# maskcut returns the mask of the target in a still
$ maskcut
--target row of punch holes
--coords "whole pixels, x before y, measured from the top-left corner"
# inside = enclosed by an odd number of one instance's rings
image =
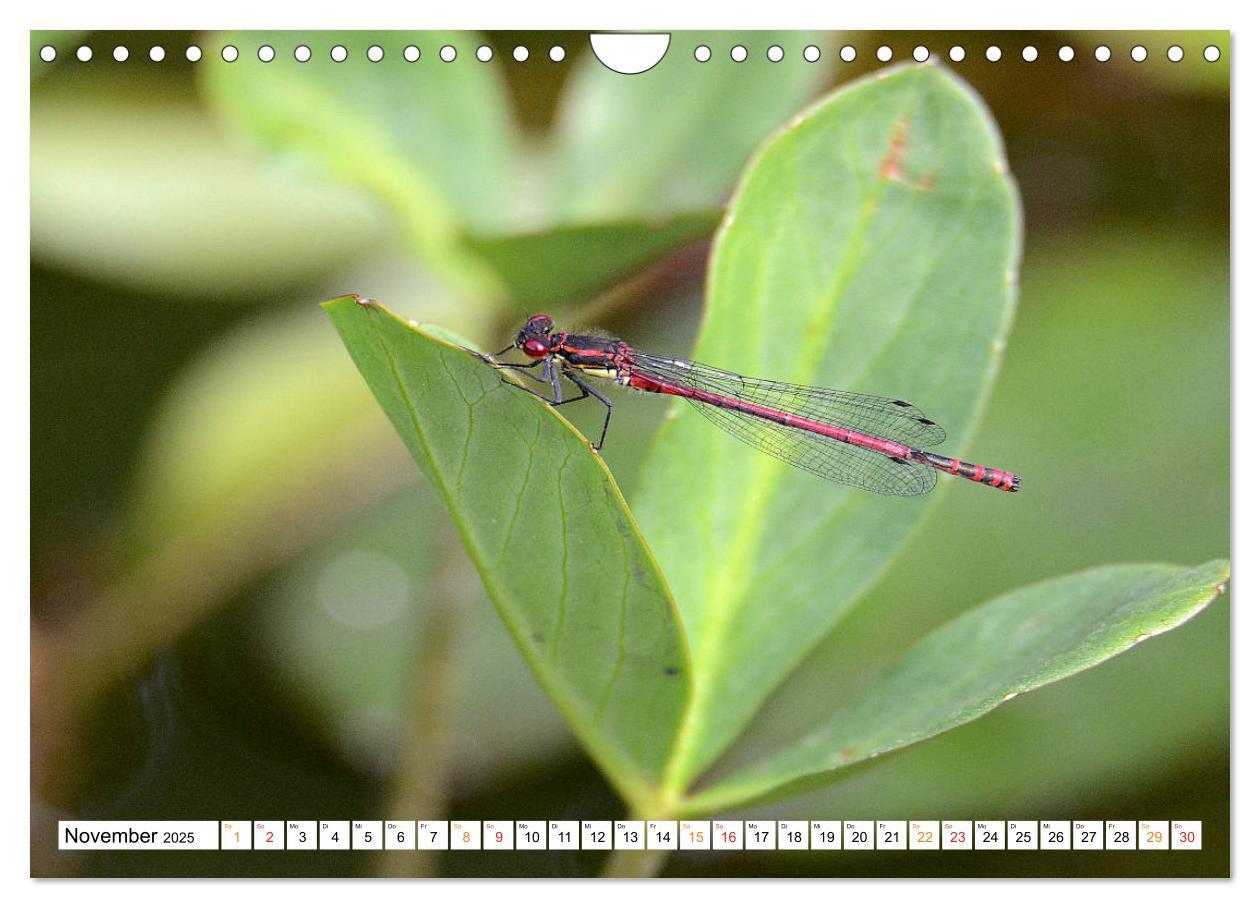
[[[454,62],[458,57],[458,50],[450,44],[441,47],[437,55],[442,62]],[[815,45],[807,45],[802,52],[803,60],[811,63],[820,61],[823,52]],[[1148,57],[1147,48],[1139,43],[1130,47],[1129,56],[1135,62],[1144,62]],[[696,62],[705,63],[712,59],[712,49],[706,45],[698,45],[693,53]],[[1181,46],[1174,44],[1167,47],[1166,56],[1170,62],[1181,62],[1186,54]],[[729,52],[733,62],[744,62],[750,54],[745,45],[734,45]],[[343,45],[334,45],[329,52],[333,62],[345,62],[350,54]],[[777,63],[786,58],[783,46],[771,45],[766,52],[767,59]],[[225,62],[235,62],[239,56],[238,48],[229,44],[221,48],[220,55]],[[892,48],[884,44],[875,51],[876,60],[889,63],[895,57]],[[918,45],[910,53],[915,62],[926,62],[932,54],[926,46]],[[293,52],[298,62],[309,62],[313,53],[308,45],[298,45]],[[857,48],[846,44],[838,53],[843,62],[854,62],[858,56]],[[381,62],[386,53],[378,44],[367,48],[366,57],[371,62]],[[1217,62],[1221,57],[1220,48],[1209,44],[1202,50],[1206,62]],[[270,62],[275,59],[276,50],[268,45],[262,45],[257,52],[260,62]],[[403,49],[403,58],[409,62],[419,62],[422,52],[414,44]],[[962,63],[968,51],[960,45],[954,45],[948,51],[949,60]],[[1058,47],[1057,56],[1061,62],[1071,62],[1077,53],[1070,45]],[[1103,63],[1111,59],[1112,51],[1108,45],[1098,45],[1094,50],[1095,59]],[[488,63],[494,56],[493,49],[486,44],[476,48],[476,59]],[[983,53],[990,62],[998,62],[1004,54],[998,45],[989,45]],[[1040,54],[1036,47],[1028,44],[1020,52],[1025,62],[1036,62]],[[564,61],[567,52],[557,44],[549,49],[547,57],[554,62]],[[55,62],[57,50],[46,44],[40,50],[40,59],[47,63]],[[147,54],[152,62],[162,62],[166,56],[165,48],[153,45]],[[195,44],[185,50],[185,58],[194,63],[202,59],[202,49]],[[512,55],[517,62],[525,62],[530,56],[529,49],[522,45],[514,48]],[[113,48],[113,59],[124,63],[130,55],[127,47],[120,45]],[[76,57],[81,62],[89,62],[94,54],[88,45],[77,48]]]

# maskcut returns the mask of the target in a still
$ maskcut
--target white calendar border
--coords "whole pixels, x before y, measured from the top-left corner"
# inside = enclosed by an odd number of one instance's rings
[[[1246,22],[1246,41],[1232,59],[1235,97],[1253,100],[1260,94],[1255,58],[1260,47],[1253,13],[1243,14],[1242,4],[1203,0],[1191,5],[1106,6],[1097,0],[1024,5],[988,0],[961,7],[920,0],[848,6],[839,20],[833,3],[779,0],[756,9],[698,4],[690,11],[674,0],[640,0],[617,11],[592,14],[588,3],[535,1],[524,6],[504,0],[469,0],[453,6],[426,7],[421,15],[413,4],[364,2],[318,9],[295,3],[230,0],[176,12],[154,0],[131,3],[125,12],[77,0],[38,8],[24,7],[12,15],[20,27],[6,29],[11,68],[6,88],[6,123],[30,122],[25,110],[29,94],[28,41],[24,29],[92,25],[99,28],[273,27],[282,22],[305,27],[397,27],[662,28],[808,25],[829,28],[991,28],[1240,27]],[[30,822],[52,821],[46,805],[33,818],[30,788],[20,784],[12,820],[0,832],[0,860],[5,861],[5,889],[18,889],[29,904],[79,906],[97,889],[144,904],[163,896],[187,908],[220,908],[225,894],[219,881],[74,880],[72,885],[29,880]],[[1184,904],[1201,885],[1217,904],[1254,902],[1257,871],[1239,858],[1260,848],[1260,812],[1252,773],[1234,772],[1232,817],[1235,879],[1246,884],[1149,883],[1142,887],[1147,905]],[[1059,906],[1063,898],[1118,897],[1111,881],[1075,883],[1068,889],[1037,884],[953,881],[935,885],[931,898],[936,906],[971,904],[982,893],[986,901],[1004,893],[1025,908]],[[27,541],[4,549],[7,602],[29,601],[29,510],[19,489],[9,499],[19,503],[2,514],[11,539]],[[1234,249],[1255,248],[1260,200],[1254,168],[1236,167],[1233,175]],[[29,618],[25,609],[6,610],[8,690],[29,690]],[[6,172],[21,181],[7,212],[18,236],[29,227],[29,144],[20,137],[5,144]],[[19,435],[0,451],[6,477],[29,476],[29,400],[12,401],[5,395],[5,414]],[[587,881],[524,884],[513,891],[515,904],[554,906],[589,894]],[[1,360],[8,388],[21,388],[29,379],[29,318],[26,329],[4,332]],[[1235,162],[1260,151],[1260,119],[1235,101],[1239,115],[1231,126]],[[1256,540],[1257,509],[1234,509],[1234,560],[1254,565]],[[1233,708],[1233,767],[1256,764],[1258,722],[1242,723]],[[1238,356],[1231,403],[1260,396],[1260,363],[1255,356]],[[29,723],[16,720],[18,744],[4,749],[6,778],[23,780],[29,770]],[[1240,702],[1257,702],[1259,660],[1232,658],[1231,665]],[[923,884],[844,881],[846,897],[887,898],[890,884],[923,897]],[[1232,255],[1235,300],[1254,299],[1255,257]],[[9,242],[10,277],[29,291],[29,244]],[[1233,435],[1239,464],[1260,453],[1260,429],[1249,422]],[[642,889],[601,887],[601,908],[642,905]],[[1234,609],[1232,640],[1258,640],[1256,609]],[[1231,329],[1238,340],[1258,341],[1257,314],[1238,304]],[[773,897],[766,885],[748,889],[747,881],[708,881],[703,885],[761,901]],[[241,881],[232,885],[232,898],[275,898],[275,882]],[[1234,470],[1235,499],[1260,500],[1260,477]],[[460,881],[461,892],[497,896],[504,890],[493,882]],[[328,893],[326,881],[287,881],[279,885],[316,896]],[[694,897],[696,890],[686,882],[659,881],[653,892]],[[795,896],[822,889],[827,883],[795,881],[778,883]],[[379,893],[380,881],[339,881],[339,899],[360,887]],[[9,697],[9,710],[29,709],[29,697]]]

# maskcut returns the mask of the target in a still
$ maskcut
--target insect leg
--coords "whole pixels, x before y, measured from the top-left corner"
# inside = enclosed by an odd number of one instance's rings
[[[520,385],[501,377],[502,381],[510,387],[523,391],[544,401],[554,407],[584,399],[590,394],[589,389],[581,389],[582,393],[574,397],[564,398],[559,381],[561,373],[556,370],[553,363],[549,360],[544,360],[544,376],[536,380],[552,385],[553,396],[549,396],[541,392]],[[577,384],[569,373],[565,372],[564,377]]]
[[[602,393],[571,372],[567,370],[563,374],[582,391],[582,397],[589,395],[594,397],[606,407],[606,413],[599,441],[593,447],[596,452],[600,451],[604,443],[610,422],[613,407],[611,401]]]
[[[546,361],[541,359],[527,364],[521,364],[493,362],[492,365],[498,368],[515,370],[524,377],[543,383],[550,383],[550,379],[546,376],[540,377],[526,371],[532,369]]]

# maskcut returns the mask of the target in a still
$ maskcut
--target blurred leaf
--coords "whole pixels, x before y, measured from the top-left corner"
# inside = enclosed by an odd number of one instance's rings
[[[312,306],[255,321],[223,340],[181,376],[152,427],[135,500],[132,531],[146,547],[168,546],[173,539],[188,539],[198,546],[218,537],[220,546],[248,524],[284,509],[283,505],[313,492],[343,465],[369,459],[368,451],[379,451],[390,434],[356,373]]]
[[[368,385],[444,501],[493,601],[530,665],[586,747],[625,798],[639,803],[659,774],[690,687],[690,667],[682,632],[664,583],[605,467],[586,441],[551,409],[505,386],[498,373],[463,350],[413,329],[379,306],[344,297],[324,304]]]
[[[710,234],[717,226],[721,214],[715,211],[685,214],[654,224],[638,221],[623,221],[564,227],[533,233],[468,238],[469,245],[494,267],[515,302],[531,309],[546,307],[558,308],[591,295],[624,275],[645,267],[672,250]]]
[[[89,87],[78,78],[66,84],[41,86],[31,102],[31,256],[84,275],[150,291],[167,298],[189,295],[232,301],[257,301],[259,290],[300,283],[378,245],[385,234],[384,222],[372,207],[353,193],[276,170],[260,171],[253,162],[224,142],[201,112],[188,105],[153,96],[134,96]]]
[[[1171,630],[1193,617],[1219,595],[1229,575],[1227,562],[1217,561],[1193,568],[1152,565],[1109,566],[1036,584],[1007,594],[961,615],[920,641],[852,703],[840,709],[817,730],[767,760],[696,794],[694,810],[711,811],[768,795],[789,785],[827,783],[838,770],[968,723],[1015,696],[1088,669],[1157,634]]]
[[[518,140],[499,66],[478,61],[465,33],[389,32],[380,37],[364,32],[319,32],[309,62],[297,62],[292,49],[312,39],[306,32],[248,32],[225,37],[241,54],[233,64],[208,58],[201,64],[209,97],[239,126],[264,144],[292,155],[337,180],[360,189],[384,203],[400,222],[415,254],[465,293],[479,298],[499,293],[497,279],[462,243],[463,228],[486,232],[501,230],[511,221],[513,203],[504,188],[512,185]],[[453,63],[441,62],[438,49],[449,42],[461,52]],[[367,49],[379,40],[385,56],[377,63],[364,62]],[[421,59],[413,63],[404,59],[403,49],[412,43],[421,49]],[[265,44],[277,50],[274,61],[260,62],[256,51]],[[349,54],[344,64],[331,60],[330,48],[341,44]]]
[[[67,698],[84,701],[149,658],[281,562],[341,527],[347,519],[409,481],[406,454],[315,306],[255,318],[209,348],[172,387],[146,439],[133,498],[123,519],[118,556],[99,595],[76,613],[75,629],[64,634],[75,671],[66,675]],[[402,280],[425,287],[423,314],[447,316],[462,329],[478,333],[485,312],[466,304],[451,312],[444,297],[413,272],[395,273],[378,265],[373,272],[385,283]]]
[[[582,55],[562,98],[554,140],[553,183],[561,221],[620,219],[628,215],[663,215],[715,207],[725,200],[739,171],[755,148],[812,97],[829,74],[825,64],[804,62],[800,53],[804,45],[821,39],[806,32],[675,32],[664,59],[647,72],[628,77],[608,69],[592,54]],[[766,49],[774,43],[785,47],[785,58],[776,64],[767,60]],[[712,59],[702,64],[694,60],[694,48],[701,44],[711,47]],[[730,59],[730,49],[739,43],[748,49],[748,58],[739,64]]]
[[[1020,243],[1018,206],[995,129],[978,99],[944,69],[928,66],[888,70],[846,88],[816,106],[772,142],[750,167],[718,238],[697,358],[751,375],[913,399],[961,435],[953,453],[967,454],[965,442],[992,380],[1014,305],[1013,273]],[[926,499],[894,499],[832,485],[744,446],[691,413],[665,425],[645,468],[636,510],[680,605],[695,661],[696,691],[670,767],[666,797],[678,798],[746,724],[772,689],[880,575],[925,511]],[[993,509],[1019,507],[1019,500],[976,487],[962,493],[990,495]]]
[[[310,725],[353,765],[380,774],[395,772],[405,740],[429,733],[427,721],[408,714],[413,678],[431,669],[416,658],[424,652],[425,614],[436,596],[458,594],[448,606],[460,610],[458,702],[449,709],[458,755],[453,768],[455,786],[464,791],[477,784],[496,784],[509,774],[527,772],[542,762],[571,752],[577,747],[561,716],[536,682],[481,587],[470,563],[460,556],[453,561],[435,529],[445,519],[436,495],[421,481],[415,486],[389,498],[299,557],[260,598],[259,656],[275,666],[287,691],[300,700],[312,718]]]

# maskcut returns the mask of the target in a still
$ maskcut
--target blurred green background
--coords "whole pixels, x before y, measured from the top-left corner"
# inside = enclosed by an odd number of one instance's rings
[[[354,58],[336,110],[300,94],[250,95],[257,37],[238,35],[239,70],[212,59],[222,35],[134,33],[33,33],[31,119],[32,587],[32,871],[37,875],[574,875],[598,872],[599,854],[480,852],[385,857],[366,853],[57,853],[56,818],[616,818],[621,808],[518,656],[446,520],[314,302],[354,289],[408,317],[454,327],[489,348],[504,345],[525,313],[541,307],[665,353],[687,354],[701,313],[706,239],[743,163],[776,126],[831,87],[878,68],[874,49],[968,49],[954,68],[992,108],[1026,207],[1020,304],[1002,372],[973,450],[1024,475],[1027,489],[1011,502],[942,482],[943,502],[884,579],[777,693],[722,766],[738,765],[827,711],[828,704],[940,622],[1016,585],[1116,560],[1199,563],[1229,552],[1229,42],[1226,33],[889,33],[674,36],[670,61],[689,68],[695,43],[714,47],[710,94],[637,90],[592,60],[585,34],[506,32],[418,37],[421,75],[440,67],[463,94],[380,92],[367,62]],[[805,797],[742,812],[761,818],[950,818],[1203,819],[1202,853],[681,853],[665,870],[676,875],[1220,875],[1229,871],[1229,600],[1180,630]],[[669,407],[644,395],[622,397],[606,457],[623,488],[633,489],[641,444]],[[322,60],[336,36],[295,33],[274,39],[279,64],[300,39]],[[353,37],[350,47],[379,42],[395,58],[407,40],[386,33]],[[751,49],[744,71],[724,55],[737,42]],[[571,415],[582,429],[598,428],[598,409]],[[764,62],[768,43],[786,47],[783,64]],[[460,54],[440,65],[436,49],[448,40]],[[806,43],[823,50],[816,65],[799,60]],[[1142,64],[1128,58],[1134,42],[1151,52]],[[186,61],[188,44],[202,45],[207,59]]]

